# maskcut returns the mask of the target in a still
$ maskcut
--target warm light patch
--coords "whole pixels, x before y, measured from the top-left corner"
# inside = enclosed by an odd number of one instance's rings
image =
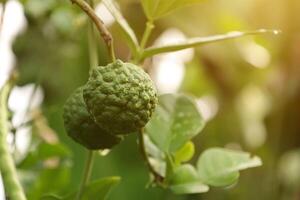
[[[153,76],[158,89],[160,93],[172,93],[178,91],[184,77],[185,69],[185,63],[190,61],[194,55],[194,49],[186,49],[188,50],[177,51],[179,52],[168,53],[162,54],[154,57],[153,62],[153,68],[151,73]],[[176,29],[168,29],[159,37],[155,43],[156,46],[171,44],[177,43],[185,40],[186,38],[184,34],[180,30]]]

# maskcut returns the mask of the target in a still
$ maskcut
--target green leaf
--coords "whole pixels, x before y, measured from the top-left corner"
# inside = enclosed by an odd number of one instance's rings
[[[105,178],[95,181],[94,181],[87,186],[84,190],[84,192],[81,200],[92,200],[90,199],[97,200],[102,200],[106,199],[108,195],[112,188],[120,182],[120,177],[107,177],[109,178]]]
[[[194,47],[203,45],[215,42],[221,41],[238,38],[250,35],[255,35],[268,33],[277,34],[280,32],[276,30],[272,30],[258,29],[260,30],[241,32],[237,31],[219,35],[215,35],[206,37],[199,37],[187,39],[186,41],[183,41],[176,44],[165,45],[161,46],[155,46],[145,49],[141,57],[141,59],[143,59],[159,54],[168,52],[172,52],[181,50]]]
[[[35,0],[27,0],[24,5],[25,9],[27,14],[31,15],[37,18],[41,17],[47,14],[47,12],[48,12],[54,8],[56,3],[55,0],[47,0],[43,1]]]
[[[63,198],[52,194],[48,194],[46,195],[41,197],[40,200],[63,200]]]
[[[200,179],[206,184],[214,186],[227,186],[235,183],[238,179],[239,175],[239,171],[245,169],[255,167],[262,165],[261,159],[257,156],[251,157],[249,153],[245,152],[231,150],[227,149],[217,148],[212,148],[203,152],[198,161],[197,166]]]
[[[160,18],[176,9],[183,7],[192,3],[197,3],[202,1],[204,0],[141,0],[144,11],[146,15],[149,20],[155,20],[159,18]]]
[[[75,14],[73,10],[68,8],[69,7],[62,7],[54,10],[52,12],[49,18],[51,22],[55,27],[58,30],[63,33],[68,34],[73,27],[72,21],[75,17]]]
[[[92,182],[87,185],[84,190],[82,196],[81,200],[105,200],[112,189],[115,186],[120,183],[120,177],[107,177]],[[77,193],[78,192],[75,192],[71,194],[64,197],[59,197],[55,195],[51,194],[43,196],[40,200],[72,200],[76,199]]]
[[[41,171],[36,170],[33,172],[36,176],[33,180],[24,184],[28,199],[38,199],[45,194],[56,194],[61,191],[66,189],[69,184],[70,184],[71,170],[71,166],[67,163],[62,163],[64,164],[61,164],[55,168],[46,168],[46,167]]]
[[[180,163],[189,161],[193,156],[195,152],[195,147],[193,143],[194,142],[188,141],[185,145],[176,152],[174,156],[175,162],[176,164],[180,164]]]
[[[176,168],[175,167],[174,173],[173,173],[171,178],[170,179],[170,183],[171,185],[175,185],[187,183],[198,181],[200,180],[199,177],[199,176],[195,168],[190,164],[185,164],[180,166]]]
[[[177,194],[184,194],[199,193],[203,193],[208,191],[209,189],[210,188],[206,185],[202,183],[196,170],[193,166],[189,164],[185,164],[175,169],[174,173],[170,180],[171,187],[170,185],[171,190]]]
[[[159,103],[153,116],[150,121],[147,125],[145,130],[148,135],[154,144],[165,153],[175,153],[179,149],[187,142],[199,133],[203,129],[204,125],[204,121],[201,115],[198,110],[193,98],[182,94],[167,94],[159,96]]]
[[[54,144],[44,143],[40,143],[32,152],[31,150],[28,154],[18,165],[19,168],[26,169],[30,168],[39,163],[50,158],[56,157],[63,158],[70,157],[71,155],[71,153],[69,149],[64,145],[60,143]]]
[[[137,55],[139,49],[139,45],[138,41],[134,32],[126,20],[122,15],[119,9],[117,8],[116,3],[115,1],[111,0],[103,0],[103,2],[106,7],[114,17],[117,23],[118,23],[122,30],[125,36],[125,40],[126,39],[131,50],[133,55]]]
[[[204,193],[209,191],[209,187],[206,185],[200,182],[194,182],[192,183],[187,183],[179,185],[174,185],[169,188],[175,193],[178,194],[191,194],[200,193]]]
[[[73,192],[73,193],[63,197],[58,196],[54,194],[47,194],[41,197],[39,200],[72,200],[76,199],[76,197],[77,193]]]

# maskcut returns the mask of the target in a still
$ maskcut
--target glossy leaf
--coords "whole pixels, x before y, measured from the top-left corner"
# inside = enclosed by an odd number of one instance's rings
[[[159,97],[159,104],[152,118],[146,127],[146,132],[154,144],[165,153],[174,153],[179,149],[187,142],[196,135],[203,129],[204,125],[204,121],[201,115],[197,109],[194,99],[188,96],[181,94],[166,94]]]
[[[117,23],[118,23],[122,30],[124,34],[130,48],[134,56],[135,55],[138,53],[139,45],[138,41],[134,32],[126,20],[122,15],[119,9],[117,8],[116,4],[117,3],[112,0],[103,0],[103,2],[106,7],[114,17]]]
[[[256,156],[251,157],[249,153],[245,152],[231,150],[227,149],[217,148],[212,148],[203,152],[198,161],[197,166],[198,171],[200,179],[206,184],[214,186],[227,186],[233,184],[238,180],[239,176],[239,171],[245,169],[255,167],[262,165],[260,158]]]
[[[177,168],[176,169],[170,181],[171,186],[170,187],[172,191],[178,194],[201,193],[206,192],[210,189],[209,188],[208,186],[202,183],[196,170],[193,166],[189,164],[185,164]]]
[[[188,142],[181,148],[175,153],[174,158],[176,163],[179,164],[183,162],[186,162],[190,160],[193,156],[195,152],[195,147],[193,143],[193,142],[190,141]]]
[[[160,18],[176,9],[180,8],[187,5],[194,3],[197,3],[202,1],[204,0],[141,0],[144,11],[146,15],[149,20],[154,20]]]
[[[277,34],[280,32],[276,30],[270,30],[260,29],[260,30],[241,32],[237,31],[226,33],[227,34],[214,35],[206,37],[199,37],[187,39],[186,41],[179,42],[179,43],[160,46],[155,46],[145,49],[141,57],[142,59],[153,56],[158,54],[170,52],[179,51],[184,49],[191,48],[216,42],[221,41],[238,38],[250,35],[255,35],[268,33]]]

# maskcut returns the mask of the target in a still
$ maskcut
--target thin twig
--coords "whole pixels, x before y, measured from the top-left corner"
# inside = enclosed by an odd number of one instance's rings
[[[153,175],[155,183],[162,185],[164,181],[164,177],[157,173],[151,164],[149,158],[147,154],[145,145],[144,140],[143,133],[144,135],[144,131],[142,128],[138,134],[139,143],[141,152],[145,162],[151,174]]]
[[[115,61],[115,57],[113,43],[113,38],[111,34],[105,26],[102,20],[97,16],[95,12],[88,3],[83,0],[71,0],[71,2],[77,5],[91,18],[98,30],[101,36],[106,44],[109,53],[111,57],[112,61]]]

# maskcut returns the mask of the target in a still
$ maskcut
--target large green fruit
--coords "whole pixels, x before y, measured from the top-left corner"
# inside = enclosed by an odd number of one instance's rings
[[[83,96],[88,109],[91,114],[99,125],[108,131],[114,134],[128,134],[137,131],[146,125],[147,122],[149,121],[157,103],[157,93],[153,83],[148,74],[143,71],[140,67],[130,63],[124,63],[118,59],[117,61],[106,66],[101,66],[94,68],[91,72],[90,77],[83,91]]]
[[[107,149],[112,147],[120,142],[122,138],[112,135],[94,122],[86,108],[82,95],[83,87],[80,87],[68,98],[65,104],[64,108],[64,112],[63,116],[65,128],[69,136],[77,142],[89,149],[95,150],[98,149]]]

